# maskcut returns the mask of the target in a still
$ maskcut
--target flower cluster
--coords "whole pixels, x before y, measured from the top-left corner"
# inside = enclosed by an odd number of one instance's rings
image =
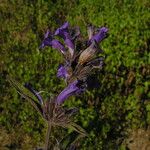
[[[99,57],[98,53],[99,54],[103,52],[99,47],[98,43],[99,43],[106,38],[108,30],[106,27],[104,27],[97,29],[91,26],[88,29],[88,35],[89,39],[84,43],[86,43],[83,49],[75,43],[80,34],[79,28],[70,29],[69,25],[67,21],[65,24],[56,30],[53,35],[48,29],[45,35],[42,43],[40,48],[44,48],[45,46],[49,46],[59,50],[62,54],[64,58],[64,63],[59,66],[57,74],[57,77],[62,78],[66,81],[67,86],[56,98],[52,98],[48,101],[44,101],[42,97],[39,92],[38,92],[28,83],[23,86],[12,79],[8,79],[17,90],[20,95],[29,101],[34,108],[39,112],[44,119],[52,124],[59,125],[65,125],[69,124],[71,115],[74,110],[73,108],[71,113],[71,110],[69,115],[64,108],[62,110],[61,104],[67,99],[71,96],[80,94],[86,90],[88,77],[92,74],[94,69],[101,69],[104,59],[103,57]],[[57,36],[61,37],[64,41],[63,43],[56,39]],[[82,46],[82,40],[80,41]]]
[[[59,69],[58,67],[57,77],[62,78],[66,81],[67,85],[67,87],[60,93],[56,99],[56,102],[59,104],[63,103],[69,96],[75,95],[82,92],[86,89],[87,85],[87,81],[88,77],[92,74],[94,69],[101,69],[104,61],[104,57],[99,57],[99,54],[103,52],[100,48],[98,44],[104,39],[107,37],[108,29],[105,27],[98,28],[94,28],[93,26],[88,27],[88,40],[84,42],[86,43],[83,50],[81,47],[82,46],[78,46],[76,41],[79,36],[80,36],[80,32],[79,28],[73,28],[71,29],[68,22],[66,22],[52,34],[49,30],[45,33],[44,39],[40,47],[40,48],[44,48],[45,46],[49,46],[56,49],[60,51],[63,56],[64,60],[64,64],[60,64]],[[57,36],[58,36],[63,39],[64,43],[61,43],[58,39],[57,41]],[[82,41],[78,41],[81,43],[82,45]]]
[[[49,148],[54,144],[50,145],[49,141],[51,129],[51,127],[60,126],[64,128],[71,128],[79,133],[83,136],[88,136],[84,129],[77,125],[76,123],[72,122],[72,115],[76,113],[76,108],[72,108],[68,109],[62,107],[62,103],[71,96],[79,94],[85,91],[87,86],[88,79],[95,69],[101,69],[103,65],[104,59],[101,55],[99,58],[99,54],[103,52],[98,45],[101,41],[107,37],[108,28],[104,27],[97,29],[91,26],[88,29],[88,40],[84,42],[85,44],[81,41],[76,42],[80,34],[79,28],[75,28],[71,29],[69,25],[67,21],[65,24],[56,30],[53,35],[48,29],[45,35],[42,43],[40,48],[44,48],[46,45],[59,50],[63,56],[64,60],[64,64],[60,64],[58,69],[57,76],[59,78],[63,78],[68,86],[55,98],[51,98],[45,102],[43,99],[39,92],[38,92],[28,83],[23,86],[16,81],[10,78],[9,81],[17,90],[20,95],[24,98],[29,101],[31,105],[35,108],[46,122],[48,126],[45,149],[47,150],[53,148]],[[57,39],[57,35],[65,41],[62,43]]]

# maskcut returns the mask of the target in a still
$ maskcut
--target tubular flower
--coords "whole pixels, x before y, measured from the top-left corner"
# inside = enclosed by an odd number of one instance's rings
[[[72,56],[73,56],[75,47],[73,41],[69,32],[69,28],[68,30],[69,26],[69,24],[67,21],[66,23],[56,30],[54,35],[57,35],[63,38],[65,43],[68,48],[71,55]]]
[[[66,79],[68,75],[66,68],[62,65],[60,65],[58,69],[57,76],[57,77]]]
[[[98,33],[93,36],[91,36],[90,41],[91,43],[94,39],[98,44],[100,42],[107,37],[108,29],[109,28],[103,27],[99,29],[98,28]]]
[[[43,105],[43,99],[39,92],[38,92],[32,88],[34,87],[31,86],[31,84],[27,83],[24,85],[25,87],[26,88],[34,94],[38,100],[41,105]]]
[[[49,30],[48,30],[45,35],[44,38],[44,39],[40,47],[40,48],[44,48],[45,46],[49,46],[55,48],[53,49],[57,49],[63,54],[64,54],[66,50],[62,43],[58,41],[58,40],[53,38],[53,36],[50,32]]]
[[[81,83],[80,85],[80,81],[76,81],[78,80],[74,81],[74,82],[69,84],[57,97],[56,99],[56,103],[60,105],[61,104],[68,98],[71,96],[76,95],[82,93],[85,89]]]

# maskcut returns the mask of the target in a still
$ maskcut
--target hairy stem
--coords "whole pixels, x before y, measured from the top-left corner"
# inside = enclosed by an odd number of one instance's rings
[[[49,150],[49,140],[52,126],[50,122],[48,122],[48,128],[46,133],[45,146],[45,150]]]

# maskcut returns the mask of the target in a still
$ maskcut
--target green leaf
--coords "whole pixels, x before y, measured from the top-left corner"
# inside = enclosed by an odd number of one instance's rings
[[[18,82],[15,80],[11,78],[8,78],[8,80],[11,84],[17,91],[22,97],[29,101],[32,106],[42,115],[43,111],[42,108],[34,94],[33,94],[22,85]]]
[[[71,122],[68,124],[67,123],[67,127],[72,129],[73,130],[77,132],[83,136],[88,136],[88,135],[84,129],[75,123]]]

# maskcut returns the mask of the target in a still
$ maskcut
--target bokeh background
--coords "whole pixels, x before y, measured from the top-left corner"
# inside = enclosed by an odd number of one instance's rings
[[[87,36],[87,25],[92,24],[96,26],[105,26],[109,28],[109,37],[102,42],[101,46],[105,53],[106,58],[105,62],[105,66],[98,76],[100,83],[100,87],[96,89],[88,91],[80,97],[72,97],[64,103],[66,107],[75,107],[79,108],[79,112],[74,120],[85,129],[89,133],[89,137],[82,139],[78,149],[85,150],[135,150],[140,150],[144,147],[150,147],[149,143],[150,131],[150,59],[150,0],[69,0],[0,0],[0,42],[1,46],[0,53],[0,146],[2,150],[9,149],[13,150],[22,149],[29,150],[42,145],[44,141],[45,129],[45,125],[43,121],[34,109],[30,105],[18,95],[15,89],[11,87],[6,78],[9,75],[21,83],[30,82],[37,89],[47,91],[49,97],[58,94],[65,86],[63,80],[57,79],[56,76],[58,65],[63,61],[57,50],[48,48],[39,51],[39,46],[47,29],[54,30],[67,21],[73,26],[79,26],[81,30],[81,34],[86,40]],[[59,132],[59,136],[64,133]],[[65,132],[68,133],[67,129]]]

